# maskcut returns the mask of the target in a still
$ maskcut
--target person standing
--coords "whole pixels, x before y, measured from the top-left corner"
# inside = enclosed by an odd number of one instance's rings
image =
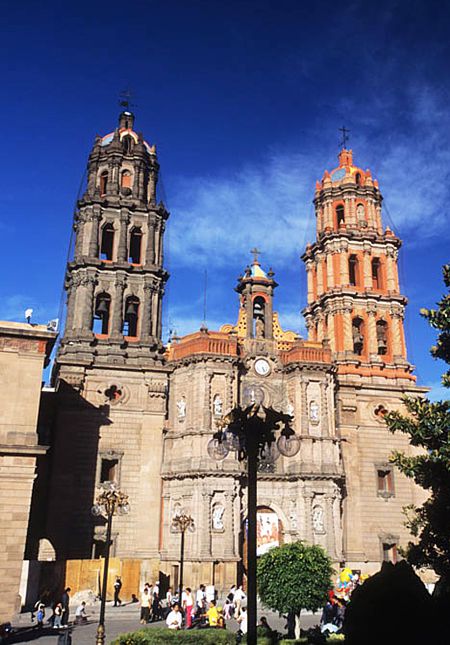
[[[194,603],[194,597],[191,588],[187,587],[185,591],[182,595],[183,601],[182,607],[185,613],[185,622],[188,629],[192,626],[192,618]]]
[[[119,596],[122,586],[122,582],[120,576],[116,576],[116,579],[114,585],[114,607],[121,606],[122,602]]]
[[[62,626],[61,622],[63,613],[63,608],[61,603],[57,603],[54,608],[53,621],[53,628],[58,629]]]
[[[70,596],[71,588],[67,587],[64,591],[61,597],[62,613],[62,622],[61,620],[62,625],[68,625],[69,619],[69,610]]]
[[[149,622],[150,615],[150,611],[151,599],[148,588],[144,586],[144,589],[141,595],[141,604],[140,623],[145,624]]]
[[[45,613],[45,605],[41,603],[38,608],[37,615],[36,614],[37,622],[37,627],[41,629],[42,629],[44,625]]]
[[[196,593],[196,600],[197,612],[198,614],[202,614],[206,608],[206,602],[205,585],[201,583]]]
[[[246,607],[242,607],[240,611],[240,615],[238,621],[240,625],[239,630],[243,635],[248,633],[248,617],[246,609]]]
[[[155,583],[153,588],[152,607],[152,622],[159,621],[161,618],[160,614],[161,614],[160,600],[159,595],[159,581]]]
[[[246,599],[247,598],[245,593],[243,590],[242,585],[240,585],[234,594],[235,613],[235,617],[237,620],[240,616],[242,611],[242,604]]]

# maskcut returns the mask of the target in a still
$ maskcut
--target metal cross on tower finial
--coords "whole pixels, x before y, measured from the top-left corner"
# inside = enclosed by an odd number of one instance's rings
[[[250,251],[254,256],[254,263],[258,263],[258,255],[262,252],[256,247],[255,247]]]
[[[119,95],[120,98],[119,103],[120,106],[123,107],[128,110],[132,107],[135,107],[135,104],[131,102],[130,98],[131,99],[133,95],[132,91],[128,88],[129,89],[123,90],[121,91]]]
[[[350,130],[344,127],[338,129],[340,130],[338,131],[342,132],[342,141],[340,142],[340,146],[344,148],[346,148],[346,145],[349,140],[349,136]]]

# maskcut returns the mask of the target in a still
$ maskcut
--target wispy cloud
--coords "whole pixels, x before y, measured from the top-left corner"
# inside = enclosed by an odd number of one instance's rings
[[[195,180],[180,180],[174,192],[175,198],[172,208],[173,217],[171,223],[171,254],[175,265],[196,265],[213,257],[215,266],[222,266],[236,259],[246,257],[252,245],[260,245],[265,254],[280,266],[291,261],[304,244],[309,215],[312,211],[311,203],[313,180],[317,167],[303,154],[272,154],[268,153],[268,157],[263,163],[244,166],[232,176],[202,177]]]
[[[252,244],[260,245],[277,266],[286,266],[304,247],[306,236],[314,237],[313,197],[315,181],[324,171],[329,153],[319,135],[315,145],[309,144],[307,152],[268,150],[263,161],[244,165],[232,174],[184,179],[180,177],[175,188],[171,223],[171,251],[174,265],[188,266],[212,260],[217,267],[246,255]],[[402,235],[415,234],[423,239],[439,235],[445,230],[449,220],[447,207],[450,196],[450,147],[449,143],[450,117],[443,95],[429,87],[413,85],[406,94],[407,110],[404,106],[402,127],[394,127],[387,137],[383,110],[387,106],[378,103],[371,107],[368,130],[379,129],[364,136],[356,136],[354,142],[355,162],[365,168],[371,166],[385,197],[384,224],[396,227]],[[394,100],[388,110],[394,111]]]

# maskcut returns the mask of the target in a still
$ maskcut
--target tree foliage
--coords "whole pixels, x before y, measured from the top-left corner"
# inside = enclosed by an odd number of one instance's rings
[[[407,508],[407,525],[416,540],[409,543],[406,552],[408,561],[415,566],[431,566],[439,576],[450,581],[450,400],[432,403],[428,400],[414,397],[404,397],[405,405],[409,416],[404,416],[398,412],[387,413],[385,419],[391,432],[402,432],[408,435],[412,446],[422,449],[417,455],[410,456],[396,450],[390,458],[402,473],[430,492],[430,496],[421,507],[415,508],[411,506]],[[432,355],[445,361],[450,365],[450,294],[446,294],[439,303],[437,310],[421,310],[422,314],[433,327],[440,330],[436,345],[431,348]],[[450,289],[450,264],[443,268],[445,285]],[[443,376],[443,384],[450,387],[450,369]]]
[[[302,609],[316,611],[324,605],[327,599],[327,592],[331,589],[333,571],[330,559],[321,546],[309,546],[300,541],[273,548],[258,559],[257,568],[258,593],[263,603],[271,609],[283,613],[293,612],[298,615]]]

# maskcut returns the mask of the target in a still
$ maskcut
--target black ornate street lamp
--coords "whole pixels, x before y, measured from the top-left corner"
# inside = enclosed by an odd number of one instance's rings
[[[172,525],[174,530],[181,533],[180,558],[179,592],[178,601],[181,607],[182,600],[183,580],[185,534],[186,530],[194,531],[195,527],[193,518],[189,515],[183,512],[181,512],[174,515],[172,519]]]
[[[257,641],[256,631],[257,617],[257,584],[256,575],[257,553],[257,479],[258,466],[263,468],[272,463],[281,455],[288,457],[295,456],[300,448],[300,440],[290,425],[291,416],[256,403],[246,408],[236,407],[218,423],[219,430],[208,443],[208,453],[214,460],[222,460],[232,451],[237,451],[239,461],[247,460],[248,517],[247,551],[247,580],[248,584],[247,595],[248,626],[247,641],[248,645],[256,645]]]
[[[106,542],[106,546],[102,588],[101,589],[101,604],[99,622],[96,638],[96,645],[104,645],[105,641],[105,613],[106,597],[110,550],[111,542],[112,519],[115,514],[124,515],[128,513],[130,509],[127,495],[120,491],[114,482],[110,482],[102,485],[103,491],[96,497],[96,502],[91,510],[92,514],[97,517],[104,517],[107,521]]]

